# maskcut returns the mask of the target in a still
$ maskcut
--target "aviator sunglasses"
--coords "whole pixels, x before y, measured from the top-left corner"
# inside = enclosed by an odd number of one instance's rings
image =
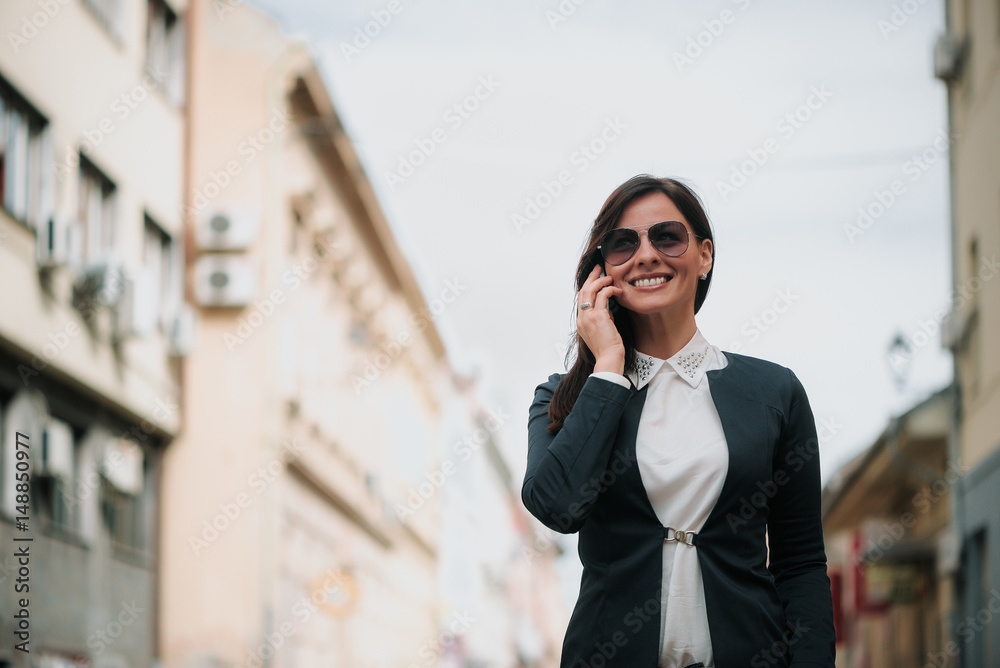
[[[653,247],[662,254],[668,257],[678,257],[685,253],[689,244],[689,232],[681,221],[666,221],[654,224],[647,230],[636,231],[633,227],[616,228],[605,233],[598,247],[605,261],[612,265],[620,265],[628,261],[636,252],[640,243],[640,234],[646,234]],[[699,239],[703,238],[698,235],[692,235]]]

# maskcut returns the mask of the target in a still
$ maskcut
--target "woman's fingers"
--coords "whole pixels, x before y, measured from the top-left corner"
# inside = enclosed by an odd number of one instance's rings
[[[600,276],[600,266],[598,263],[592,270],[586,279],[578,294],[580,304],[588,302],[593,303],[595,299],[596,288],[594,283]]]
[[[599,264],[587,278],[578,295],[578,304],[577,331],[595,356],[599,356],[603,350],[622,346],[621,338],[614,323],[613,318],[607,307],[609,298],[622,293],[621,288],[612,285],[611,277],[599,275]],[[590,304],[589,308],[581,308],[586,303]]]
[[[623,289],[609,284],[597,290],[594,306],[596,308],[600,308],[607,309],[608,305],[608,301],[610,297],[620,295]]]
[[[611,277],[605,276],[600,276],[601,265],[595,265],[595,266],[579,291],[579,304],[590,302],[593,306],[597,299],[597,293],[604,287],[611,284]]]

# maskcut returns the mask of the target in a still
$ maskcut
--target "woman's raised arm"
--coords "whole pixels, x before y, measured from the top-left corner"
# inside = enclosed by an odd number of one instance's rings
[[[549,403],[561,376],[554,373],[548,381],[537,386],[532,404],[529,410],[527,467],[521,495],[525,507],[546,526],[560,533],[574,533],[583,525],[599,495],[602,475],[608,468],[620,416],[633,390],[604,379],[589,376],[581,390],[572,410],[557,433],[547,431],[550,420],[548,413]]]

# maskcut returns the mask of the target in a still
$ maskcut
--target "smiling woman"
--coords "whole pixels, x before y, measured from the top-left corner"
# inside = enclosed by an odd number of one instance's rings
[[[579,553],[584,569],[580,592],[563,644],[561,666],[596,665],[638,668],[804,664],[834,666],[835,648],[832,601],[820,515],[820,481],[816,427],[804,388],[791,370],[767,361],[720,350],[705,339],[694,320],[708,293],[715,257],[713,233],[698,196],[678,180],[639,175],[620,186],[603,205],[578,266],[577,357],[568,374],[554,374],[537,387],[529,413],[529,453],[521,497],[528,510],[546,526],[562,533],[579,532]],[[732,523],[745,499],[766,488],[749,517]]]

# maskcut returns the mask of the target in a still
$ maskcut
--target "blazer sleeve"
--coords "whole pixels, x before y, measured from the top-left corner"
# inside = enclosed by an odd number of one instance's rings
[[[769,567],[783,605],[790,635],[788,643],[792,666],[835,666],[836,639],[833,621],[833,604],[824,543],[821,512],[821,488],[818,440],[814,418],[803,386],[792,371],[788,370],[791,382],[791,398],[786,418],[782,424],[773,467],[774,482],[778,489],[771,502],[768,523]]]
[[[570,414],[566,417],[560,430],[554,434],[546,430],[551,421],[548,415],[549,404],[561,376],[554,373],[548,381],[536,387],[528,418],[528,454],[526,471],[521,493],[522,500],[528,511],[546,526],[560,533],[573,533],[579,530],[588,517],[601,491],[600,477],[608,467],[620,417],[633,391],[609,380],[591,376],[585,382]]]

